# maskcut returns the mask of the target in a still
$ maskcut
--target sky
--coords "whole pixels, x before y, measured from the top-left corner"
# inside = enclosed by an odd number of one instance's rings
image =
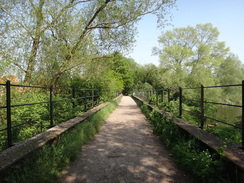
[[[159,48],[158,37],[168,30],[172,30],[174,28],[179,28],[184,27],[191,26],[195,27],[196,24],[212,23],[214,27],[217,27],[220,33],[219,37],[219,41],[224,41],[227,47],[230,47],[230,52],[238,56],[240,60],[244,63],[244,0],[176,0],[176,8],[172,9],[172,13],[173,17],[171,23],[171,25],[161,29],[157,28],[157,17],[154,15],[148,15],[144,16],[142,20],[138,24],[138,34],[136,38],[136,42],[135,46],[133,50],[127,57],[133,58],[136,62],[142,65],[151,63],[159,66],[159,56],[152,56],[152,48],[155,46]]]

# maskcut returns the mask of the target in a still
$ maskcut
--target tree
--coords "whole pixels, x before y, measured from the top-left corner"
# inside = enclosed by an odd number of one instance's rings
[[[145,85],[148,89],[149,84],[150,86],[150,88],[154,88],[155,89],[163,87],[162,82],[163,82],[162,77],[163,70],[162,69],[158,67],[153,64],[147,64],[143,66],[138,66],[135,71],[135,84],[136,82],[135,89],[138,90],[143,90]]]
[[[230,48],[226,48],[225,43],[218,41],[218,37],[219,33],[217,28],[212,26],[211,22],[206,24],[198,24],[194,27],[189,26],[185,28],[178,28],[168,31],[159,38],[159,42],[162,46],[162,49],[154,48],[154,54],[159,54],[160,58],[161,66],[169,70],[177,75],[181,82],[187,82],[187,86],[194,86],[202,84],[213,84],[216,71],[225,58]]]
[[[112,66],[111,64],[111,70],[112,70],[119,74],[118,75],[122,78],[124,87],[123,88],[123,93],[128,93],[133,89],[134,81],[134,76],[133,71],[130,67],[130,64],[132,64],[132,60],[125,57],[121,54],[117,52],[116,51],[111,59]]]
[[[224,61],[220,66],[217,73],[217,77],[219,81],[220,85],[226,85],[241,84],[242,80],[244,80],[244,67],[238,57],[232,54],[230,54]],[[223,96],[227,99],[225,100],[230,100],[235,103],[238,102],[238,104],[241,100],[241,87],[224,87],[223,90]]]
[[[115,51],[121,51],[127,49],[133,45],[134,36],[136,32],[136,28],[135,24],[143,15],[151,13],[157,14],[162,23],[164,17],[174,2],[174,0],[168,0],[164,1],[158,0],[127,0],[123,1],[117,0],[57,0],[53,1],[37,0],[30,0],[26,1],[18,0],[5,0],[0,2],[0,11],[1,21],[0,36],[2,40],[0,55],[1,63],[7,63],[9,66],[17,68],[23,78],[25,83],[28,84],[33,80],[33,76],[37,70],[43,70],[51,78],[52,84],[56,84],[63,74],[81,65],[85,62],[97,58],[101,57]]]

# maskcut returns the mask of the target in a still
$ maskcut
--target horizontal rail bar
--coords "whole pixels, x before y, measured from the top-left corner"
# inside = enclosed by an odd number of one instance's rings
[[[91,98],[95,96],[93,96],[86,96],[86,98]]]
[[[85,99],[87,97],[79,97],[77,98],[73,98],[76,99]]]
[[[229,87],[238,86],[242,86],[242,84],[234,84],[232,85],[226,85],[212,86],[205,86],[202,88],[211,88],[224,87]],[[202,87],[193,87],[191,88],[181,88],[184,89],[199,89]]]
[[[5,131],[8,129],[6,128],[2,129],[0,129],[0,132]]]
[[[243,107],[240,105],[227,104],[223,103],[211,102],[204,101],[204,103],[216,104],[221,105],[231,106],[236,107]]]
[[[32,103],[26,104],[12,105],[9,107],[18,107],[22,106],[33,105],[39,104],[50,103],[48,102],[39,102],[37,103]]]
[[[188,110],[182,109],[182,110],[190,113],[195,114],[200,116],[202,114],[194,112]]]
[[[2,108],[7,108],[7,106],[0,106],[0,110]]]
[[[171,89],[169,89],[156,89],[156,91],[167,91]]]
[[[53,89],[57,89],[68,90],[72,90],[72,88],[68,88],[58,87],[53,87]]]
[[[15,127],[24,126],[22,125],[33,123],[41,119],[42,118],[38,118],[38,119],[33,120],[25,122],[26,123],[23,123],[12,126],[12,128],[17,128]]]
[[[189,101],[193,101],[202,102],[200,100],[188,99],[183,99]]]
[[[193,87],[191,88],[181,88],[184,89],[201,89],[201,87]]]
[[[83,97],[73,98],[76,99],[81,99],[92,98],[89,96],[85,96],[87,97]],[[97,97],[99,96],[95,96],[93,97]]]
[[[12,128],[25,125],[26,124],[32,123],[39,120],[44,120],[48,120],[48,117],[50,116],[45,116],[34,120],[28,121],[24,123],[19,124],[12,126]],[[0,132],[3,131],[7,130],[7,128],[3,128],[5,129],[1,129]],[[46,119],[46,118],[47,118],[47,119]]]
[[[51,87],[39,86],[32,86],[22,85],[18,85],[12,84],[9,86],[20,87],[24,87],[33,88],[37,88],[48,89]]]
[[[212,86],[207,86],[203,88],[211,88],[224,87],[229,87],[238,86],[242,86],[242,84],[235,84],[231,85],[226,85]]]
[[[236,128],[241,129],[241,127],[233,125],[229,123],[216,119],[210,117],[204,116],[205,118],[209,119],[222,123]]]

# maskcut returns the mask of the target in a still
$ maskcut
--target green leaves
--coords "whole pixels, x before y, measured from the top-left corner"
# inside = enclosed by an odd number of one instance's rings
[[[107,0],[85,1],[76,1],[57,0],[53,1],[35,0],[37,1],[30,0],[28,1],[3,1],[0,6],[1,10],[0,14],[1,18],[0,35],[2,41],[0,47],[1,51],[0,56],[1,63],[8,63],[8,66],[17,70],[20,78],[24,78],[24,82],[28,84],[31,82],[42,82],[41,84],[52,84],[56,85],[64,73],[78,71],[83,69],[83,64],[91,61],[92,59],[104,56],[119,50],[122,52],[130,50],[135,40],[136,28],[136,23],[143,16],[150,13],[157,14],[162,23],[165,19],[165,13],[168,14],[172,4],[174,4],[174,0],[161,1],[159,0],[131,0],[117,1]],[[0,63],[0,68],[6,66]]]

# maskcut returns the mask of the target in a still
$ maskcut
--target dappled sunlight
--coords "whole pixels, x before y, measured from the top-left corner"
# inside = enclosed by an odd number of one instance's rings
[[[178,170],[175,164],[171,160],[169,153],[163,148],[161,143],[157,137],[153,135],[152,131],[144,116],[133,100],[129,97],[123,97],[121,102],[117,109],[114,111],[106,121],[101,129],[100,133],[95,136],[89,143],[84,146],[82,152],[76,162],[63,172],[59,183],[91,182],[114,182],[148,182],[152,183],[165,182],[185,182],[186,178],[184,174]]]

